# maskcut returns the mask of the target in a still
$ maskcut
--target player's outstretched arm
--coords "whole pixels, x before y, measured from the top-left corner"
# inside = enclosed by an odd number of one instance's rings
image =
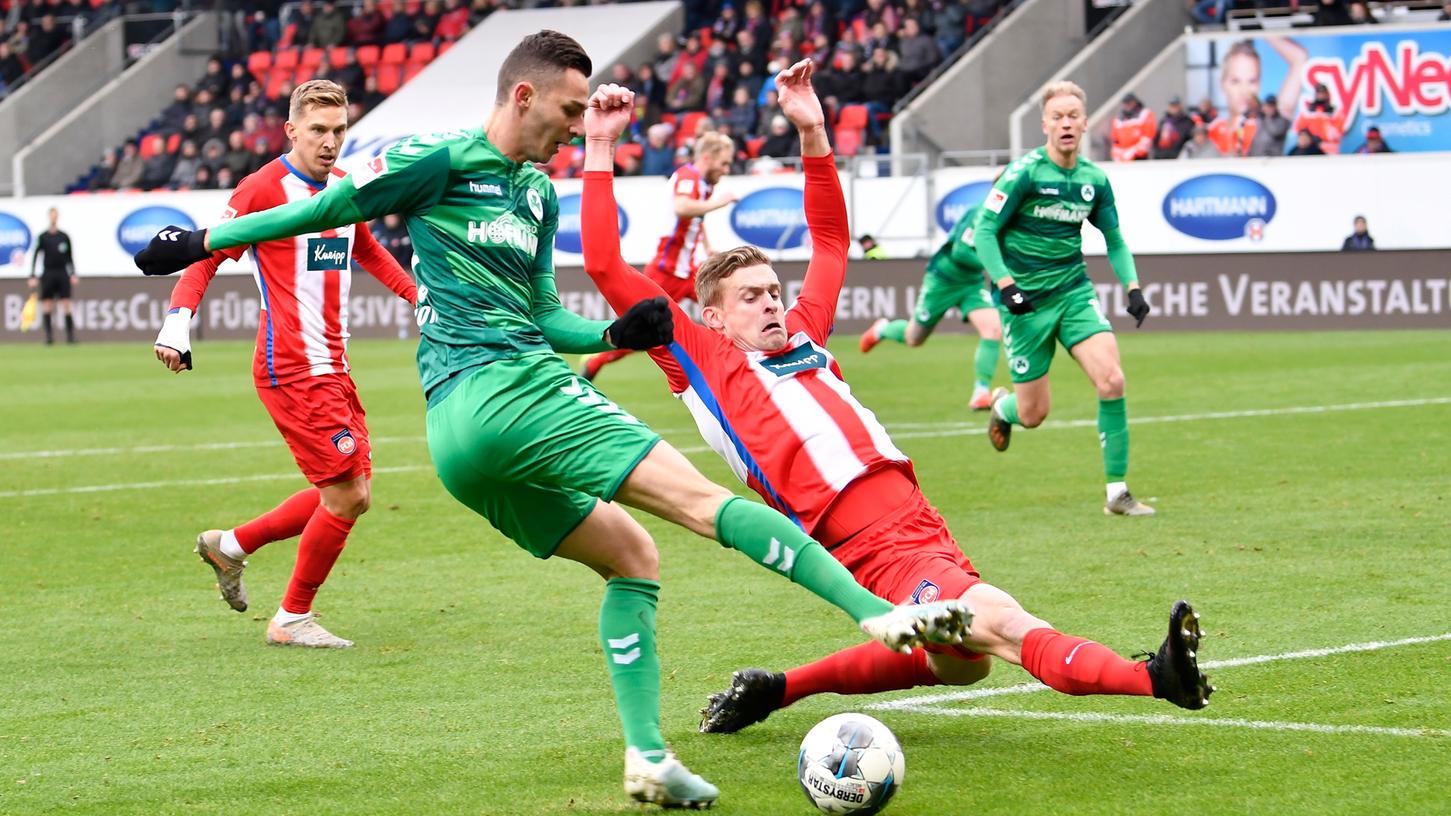
[[[394,257],[379,244],[365,223],[358,223],[355,230],[355,256],[362,268],[411,306],[416,306],[417,287],[414,280],[401,266]]]

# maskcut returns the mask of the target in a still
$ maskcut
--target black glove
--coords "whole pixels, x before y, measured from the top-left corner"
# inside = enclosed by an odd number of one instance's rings
[[[622,316],[607,327],[605,336],[609,343],[616,348],[638,350],[654,348],[671,342],[673,338],[673,317],[666,297],[658,296],[652,299],[640,301],[628,309]]]
[[[1035,308],[1029,299],[1026,293],[1022,292],[1015,284],[1010,284],[1000,289],[1000,299],[1009,312],[1015,315],[1021,315],[1033,312]]]
[[[1136,319],[1136,328],[1141,326],[1146,317],[1148,316],[1151,310],[1150,306],[1143,296],[1141,289],[1137,288],[1128,291],[1128,303],[1125,310]]]
[[[206,229],[190,231],[169,224],[155,235],[145,248],[135,255],[134,260],[138,268],[147,276],[171,274],[207,257],[211,254],[206,248]]]

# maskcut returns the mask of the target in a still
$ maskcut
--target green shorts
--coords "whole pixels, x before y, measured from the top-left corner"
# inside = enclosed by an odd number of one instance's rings
[[[1090,282],[1084,281],[1081,285],[1042,300],[1033,299],[1034,311],[1024,315],[1013,315],[1000,306],[1005,347],[1011,379],[1015,383],[1030,382],[1048,374],[1056,350],[1055,340],[1070,350],[1080,342],[1098,333],[1113,331],[1103,312],[1096,291]]]
[[[966,322],[968,312],[995,307],[982,279],[960,282],[947,280],[929,271],[924,277],[913,314],[913,321],[928,329],[934,328],[949,309],[957,308]]]
[[[428,445],[438,476],[450,493],[527,551],[539,558],[549,558],[564,538],[593,510],[597,500],[610,501],[631,471],[659,441],[659,436],[571,371],[563,360],[549,353],[493,362],[460,375],[464,380],[426,413]]]

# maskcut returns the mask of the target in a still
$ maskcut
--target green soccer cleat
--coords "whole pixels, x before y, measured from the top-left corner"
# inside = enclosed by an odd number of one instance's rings
[[[861,621],[861,630],[892,651],[907,654],[915,647],[929,644],[960,645],[969,635],[973,612],[967,603],[960,598],[924,604],[903,604],[886,613]]]
[[[194,552],[198,554],[202,561],[214,570],[221,597],[234,611],[243,612],[248,609],[248,595],[241,576],[247,562],[229,557],[221,551],[220,544],[223,530],[207,530],[197,536]]]
[[[703,733],[733,733],[765,719],[773,712],[781,707],[785,689],[785,674],[752,668],[733,673],[730,688],[709,696],[707,704],[700,712],[702,719],[698,730]]]
[[[626,751],[624,785],[625,792],[637,801],[659,805],[665,808],[709,809],[719,797],[719,789],[688,769],[669,752],[661,762],[651,763],[633,746]]]
[[[1154,697],[1166,700],[1182,708],[1196,710],[1206,707],[1209,703],[1209,697],[1216,689],[1199,670],[1197,664],[1197,650],[1203,635],[1198,614],[1187,601],[1181,600],[1175,603],[1171,610],[1168,634],[1160,649],[1147,660],[1147,671],[1151,680]]]
[[[1004,387],[998,387],[992,390],[989,406],[989,420],[987,435],[992,446],[999,451],[1004,451],[1009,447],[1012,431],[1012,424],[998,415],[995,405],[998,401],[1013,393]]]

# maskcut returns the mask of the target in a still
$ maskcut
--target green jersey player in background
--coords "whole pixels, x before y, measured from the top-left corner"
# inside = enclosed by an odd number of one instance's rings
[[[990,385],[996,369],[1001,344],[1002,324],[986,285],[983,266],[973,245],[974,233],[973,224],[982,208],[973,206],[958,219],[944,243],[929,260],[911,320],[877,320],[860,338],[860,351],[867,353],[883,340],[892,340],[914,348],[924,343],[949,309],[957,308],[964,320],[972,325],[980,337],[974,358],[975,380],[969,407],[973,410],[987,410],[991,405]]]
[[[365,221],[393,212],[404,215],[417,257],[418,366],[426,399],[428,447],[440,479],[449,492],[536,558],[559,556],[587,565],[607,581],[599,619],[600,640],[626,738],[625,790],[636,799],[668,806],[709,806],[719,791],[668,753],[660,726],[655,616],[659,587],[659,554],[649,534],[615,501],[650,512],[739,551],[850,613],[875,640],[899,651],[929,642],[962,642],[971,613],[962,601],[895,607],[858,585],[845,568],[785,516],[709,482],[677,451],[575,374],[555,353],[654,348],[672,339],[672,322],[665,298],[638,302],[613,323],[586,320],[562,309],[555,285],[552,252],[558,217],[558,198],[547,176],[532,165],[550,160],[560,146],[583,134],[591,61],[576,41],[556,31],[528,35],[502,62],[493,112],[484,128],[408,139],[311,198],[193,232],[167,227],[135,259],[144,273],[166,274],[218,250]]]
[[[1075,83],[1063,81],[1050,84],[1042,95],[1043,127],[1048,143],[1015,161],[1003,172],[988,195],[974,229],[976,250],[999,292],[1013,393],[1001,388],[994,391],[988,435],[997,451],[1007,449],[1013,425],[1034,428],[1046,419],[1050,401],[1048,373],[1058,342],[1078,361],[1099,395],[1098,425],[1107,485],[1104,513],[1134,516],[1154,515],[1155,509],[1135,499],[1126,486],[1129,452],[1124,379],[1115,337],[1087,273],[1082,251],[1082,222],[1086,219],[1104,233],[1112,269],[1128,291],[1127,311],[1140,325],[1151,310],[1139,287],[1133,258],[1121,235],[1112,189],[1103,171],[1078,153],[1087,122],[1085,93]]]

